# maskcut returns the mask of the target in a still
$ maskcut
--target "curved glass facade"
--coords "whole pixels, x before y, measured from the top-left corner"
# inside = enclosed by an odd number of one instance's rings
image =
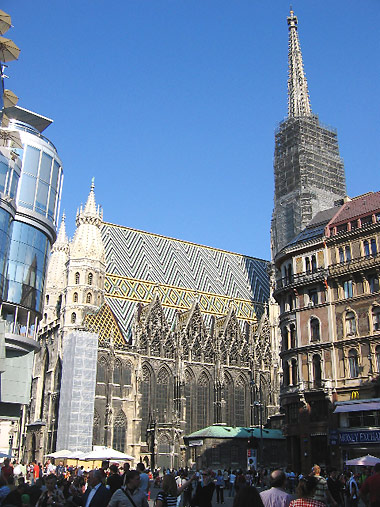
[[[50,243],[46,235],[42,232],[34,227],[14,220],[12,228],[11,242],[9,251],[8,264],[7,283],[5,289],[4,299],[9,302],[18,304],[40,313],[42,309],[42,298],[47,261],[48,256],[50,252]]]
[[[63,176],[61,162],[53,144],[35,129],[18,121],[12,120],[12,127],[20,131],[20,135],[24,146],[23,150],[17,150],[22,160],[22,171],[17,200],[17,205],[37,212],[56,225],[59,211],[59,205]]]
[[[4,282],[6,275],[6,270],[10,244],[12,228],[12,222],[13,218],[10,213],[0,207],[0,294],[2,299],[4,299],[3,291],[4,289]]]

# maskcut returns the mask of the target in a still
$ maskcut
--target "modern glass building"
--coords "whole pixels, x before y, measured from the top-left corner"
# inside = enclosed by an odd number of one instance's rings
[[[0,418],[1,434],[6,435],[7,439],[0,439],[0,450],[16,454],[22,443],[18,437],[23,433],[24,417],[23,407],[29,403],[34,353],[39,347],[36,337],[43,304],[43,294],[47,262],[51,247],[55,240],[63,177],[62,164],[55,147],[42,133],[53,121],[16,105],[5,110],[9,124],[0,128],[9,134],[9,140],[3,141],[0,150],[0,296],[1,300],[0,339]]]
[[[52,121],[33,112],[15,106],[7,109],[6,113],[10,120],[8,128],[19,132],[23,148],[2,148],[0,156],[0,190],[1,194],[0,217],[0,284],[2,304],[2,316],[7,322],[26,327],[28,336],[33,336],[36,331],[36,324],[42,308],[42,300],[46,265],[51,246],[56,237],[56,229],[63,178],[62,164],[55,147],[42,133]]]

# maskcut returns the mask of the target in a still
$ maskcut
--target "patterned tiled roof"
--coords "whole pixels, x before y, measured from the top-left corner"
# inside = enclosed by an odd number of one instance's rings
[[[101,229],[106,255],[106,265],[105,294],[107,302],[118,320],[124,334],[128,336],[137,302],[148,304],[158,293],[162,306],[166,309],[169,321],[173,318],[176,310],[183,311],[188,310],[197,300],[203,314],[221,316],[227,314],[232,305],[235,309],[238,319],[256,322],[262,313],[264,304],[269,296],[269,282],[267,271],[268,261],[133,229],[103,222]]]

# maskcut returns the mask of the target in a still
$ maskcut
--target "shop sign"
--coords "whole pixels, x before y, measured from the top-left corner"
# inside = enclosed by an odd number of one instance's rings
[[[350,444],[369,443],[367,444],[374,443],[380,443],[380,430],[362,430],[360,431],[355,431],[351,432],[341,431],[339,433],[339,438],[340,444]]]

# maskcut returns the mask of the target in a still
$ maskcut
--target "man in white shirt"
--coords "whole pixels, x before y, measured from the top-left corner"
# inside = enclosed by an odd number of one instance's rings
[[[271,489],[263,491],[260,494],[264,507],[289,507],[290,502],[295,498],[284,490],[286,483],[286,477],[285,473],[281,470],[274,470],[270,475],[270,483]]]

